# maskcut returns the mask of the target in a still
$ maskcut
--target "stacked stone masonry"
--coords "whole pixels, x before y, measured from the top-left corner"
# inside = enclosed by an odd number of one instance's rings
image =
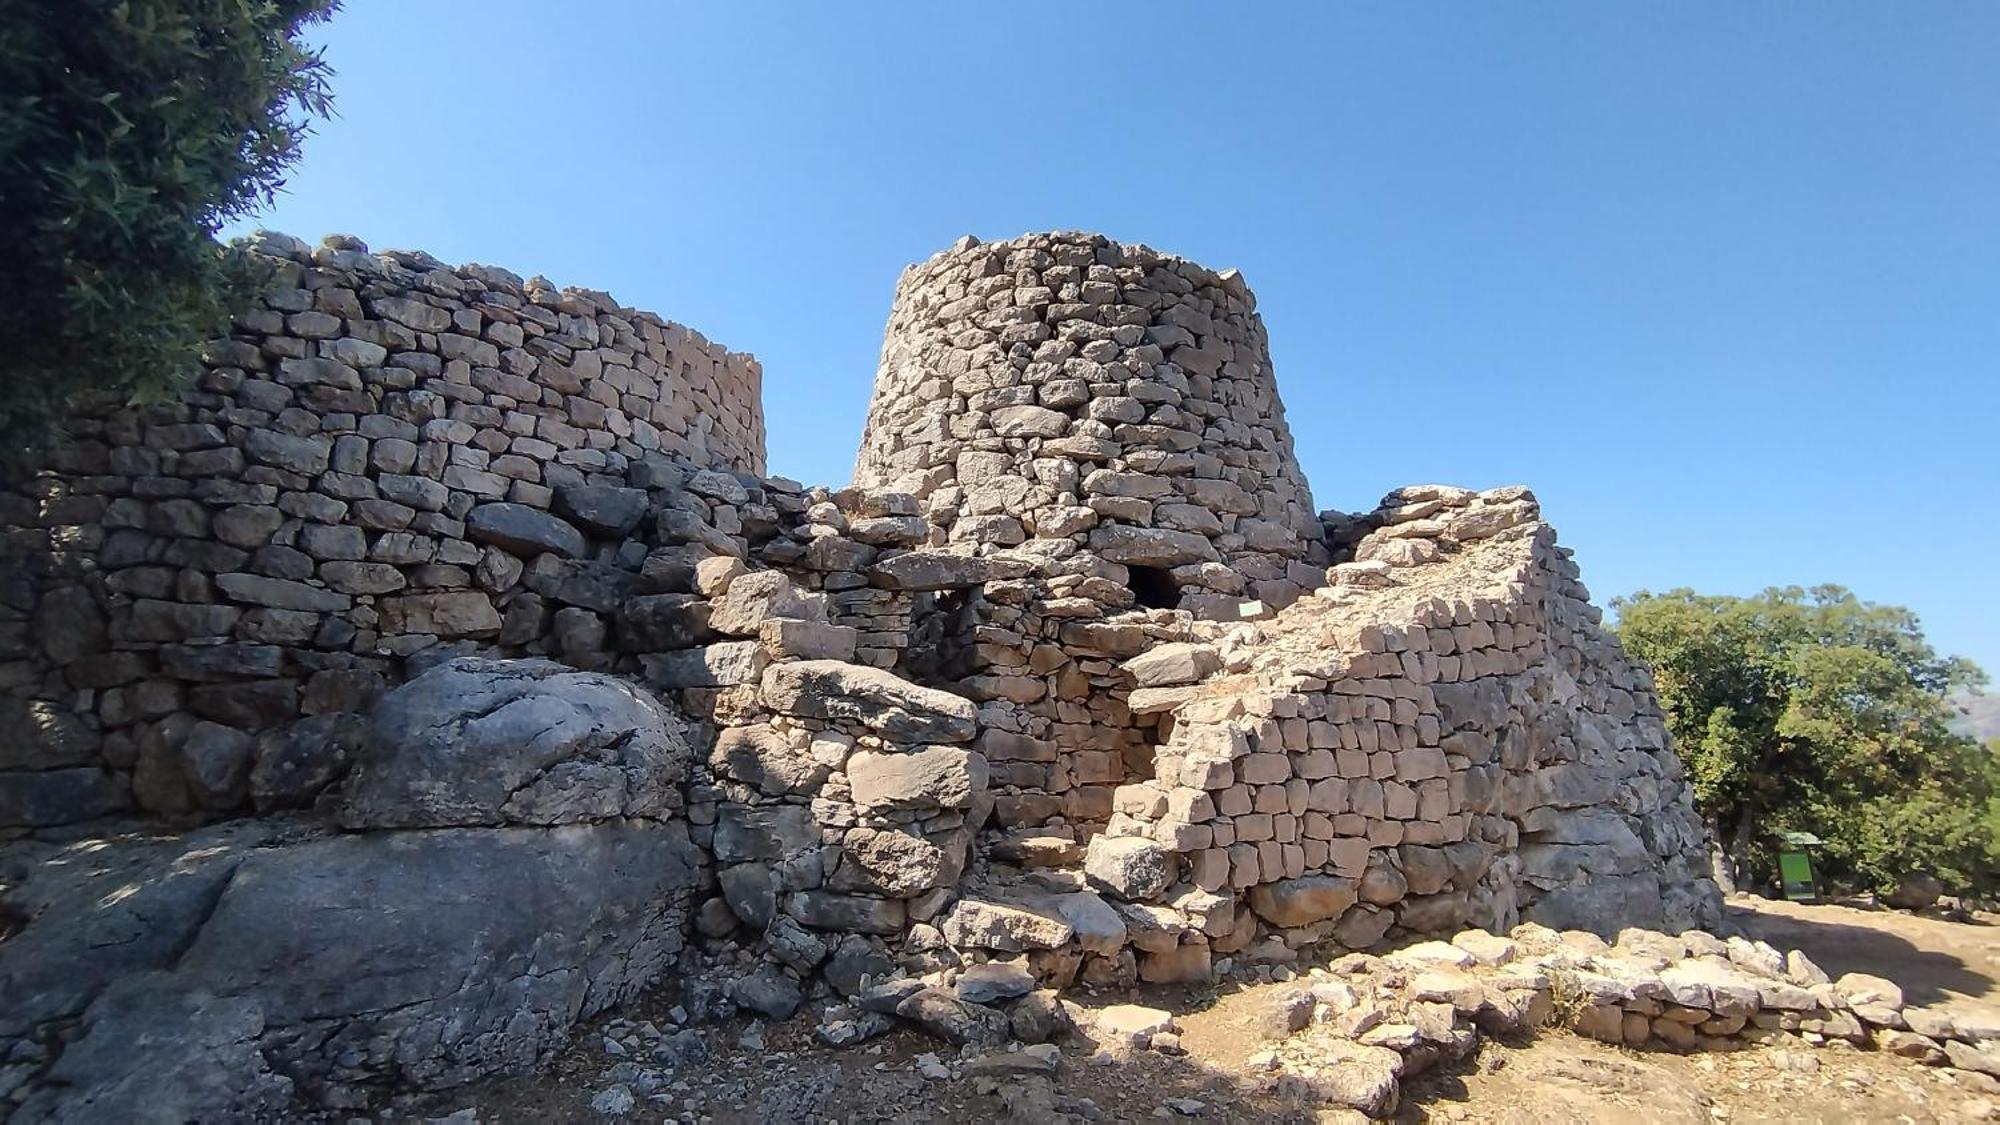
[[[756,362],[604,297],[330,238],[319,250],[266,236],[277,279],[182,402],[82,420],[74,445],[5,491],[0,624],[0,834],[87,833],[98,818],[298,818],[325,832],[579,830],[605,842],[594,864],[642,840],[677,857],[674,911],[705,945],[755,954],[729,1001],[781,1019],[829,992],[856,1005],[855,1028],[906,1018],[961,1041],[992,1041],[1051,987],[1206,979],[1216,961],[1242,950],[1363,949],[1471,926],[1682,930],[1720,920],[1700,826],[1647,676],[1622,656],[1526,489],[1402,488],[1366,515],[1312,514],[1251,294],[1240,277],[1092,235],[1057,234],[955,248],[907,272],[898,290],[853,487],[836,490],[765,477]],[[543,698],[495,712],[497,684],[562,681],[545,661],[578,670],[569,710]],[[0,1008],[0,1035],[65,1036],[82,1007],[71,995],[55,1017]],[[1025,978],[1008,1013],[961,998],[948,981]],[[464,739],[397,745],[436,714],[460,716]],[[348,1081],[313,1077],[303,1095],[334,1105]],[[620,692],[659,702],[665,734],[630,709]],[[547,1051],[553,1031],[508,1056],[513,1068]]]
[[[648,488],[694,491],[741,493],[730,472],[759,473],[764,462],[760,372],[754,358],[726,351],[683,327],[619,307],[604,294],[563,290],[483,265],[451,269],[422,253],[370,254],[355,240],[334,237],[315,251],[285,236],[267,236],[257,247],[273,275],[262,299],[237,317],[234,335],[211,344],[195,389],[183,402],[83,419],[47,468],[0,494],[8,583],[0,653],[8,741],[0,749],[0,823],[35,824],[124,807],[136,788],[143,808],[234,807],[243,795],[182,778],[165,760],[199,721],[257,732],[305,715],[353,709],[401,675],[400,662],[442,641],[474,640],[515,647],[546,632],[544,605],[531,591],[597,581],[583,532],[619,540],[644,516]],[[554,600],[611,609],[618,593],[607,588]]]
[[[1035,540],[1076,543],[1107,561],[1169,572],[1159,603],[1218,613],[1245,596],[1282,606],[1318,582],[1324,559],[1309,489],[1297,463],[1254,297],[1235,270],[1219,274],[1171,255],[1086,234],[1049,234],[986,245],[970,239],[905,272],[897,290],[855,475],[856,484],[911,492],[924,500],[954,541],[993,551]]]

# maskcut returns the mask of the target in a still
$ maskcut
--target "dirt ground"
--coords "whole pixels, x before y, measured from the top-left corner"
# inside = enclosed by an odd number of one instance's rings
[[[1846,972],[1865,972],[1898,982],[1911,1005],[1937,1006],[1953,1012],[1981,1013],[2000,1020],[2000,915],[1975,913],[1967,923],[1885,909],[1835,904],[1803,904],[1739,897],[1728,903],[1728,917],[1753,936],[1782,949],[1799,948],[1835,978]]]
[[[1133,994],[1073,995],[1084,1008],[1134,1001],[1175,1012],[1184,1055],[1114,1053],[1080,1037],[1064,1042],[1056,1071],[1046,1078],[1013,1071],[981,1074],[971,1055],[906,1029],[856,1047],[833,1050],[812,1040],[813,1007],[786,1025],[766,1026],[744,1019],[694,1028],[707,1058],[683,1059],[656,1071],[656,1098],[640,1097],[624,1121],[748,1123],[1098,1120],[1308,1122],[1358,1120],[1353,1114],[1325,1109],[1255,1062],[1270,1045],[1252,1030],[1252,1019],[1277,983],[1228,983],[1215,988],[1153,988]],[[1912,1122],[2000,1121],[2000,1082],[1846,1046],[1762,1048],[1693,1057],[1619,1049],[1554,1030],[1516,1042],[1486,1041],[1469,1060],[1406,1081],[1397,1120],[1507,1123]],[[1980,915],[1967,923],[1838,905],[1804,906],[1744,899],[1730,903],[1731,921],[1776,946],[1802,949],[1832,974],[1863,970],[1899,981],[1913,1004],[1937,1004],[1959,1011],[2000,1011],[2000,918]],[[535,1077],[447,1092],[403,1107],[399,1120],[458,1115],[457,1122],[602,1122],[591,1100],[642,1065],[617,1056],[604,1035],[650,1019],[665,1027],[676,999],[669,987],[637,1007],[588,1027],[550,1071]]]

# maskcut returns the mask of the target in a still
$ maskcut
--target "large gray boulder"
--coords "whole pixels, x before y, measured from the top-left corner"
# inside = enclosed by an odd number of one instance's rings
[[[340,811],[340,822],[348,828],[393,828],[517,824],[561,824],[621,817],[665,818],[678,806],[692,753],[680,720],[644,691],[621,680],[540,660],[507,661],[462,657],[441,664],[385,695],[375,709]]]
[[[0,1050],[82,1015],[78,1030],[14,1121],[270,1121],[287,1090],[324,1105],[357,1105],[374,1085],[431,1088],[527,1070],[565,1043],[573,1023],[635,996],[678,956],[701,861],[682,824],[624,821],[553,828],[450,829],[309,838],[297,843],[274,831],[203,830],[170,845],[121,839],[76,855],[43,853],[15,897],[36,914],[0,947]],[[136,886],[134,907],[100,902],[112,884]]]

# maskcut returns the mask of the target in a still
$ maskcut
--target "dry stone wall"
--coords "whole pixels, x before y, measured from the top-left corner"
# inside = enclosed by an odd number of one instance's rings
[[[1620,652],[1526,489],[1402,488],[1366,515],[1311,514],[1251,294],[1239,277],[1096,236],[1060,234],[957,246],[903,277],[853,487],[833,491],[764,476],[756,363],[603,297],[332,239],[318,249],[267,238],[278,282],[223,342],[185,402],[82,420],[74,446],[0,496],[0,829],[17,835],[126,811],[202,820],[314,807],[337,830],[580,827],[609,838],[634,819],[673,823],[676,900],[707,948],[739,959],[724,1001],[783,1018],[831,990],[856,1006],[844,1036],[879,1033],[894,1015],[968,1043],[1039,1027],[1044,987],[1200,980],[1231,954],[1283,961],[1322,941],[1356,949],[1465,927],[1688,928],[1720,918],[1687,788],[1647,676]],[[396,739],[420,681],[468,716],[461,737]],[[493,685],[528,681],[519,729],[493,719]],[[659,722],[598,722],[649,698],[666,702]]]
[[[1096,635],[1129,628],[1117,699],[1143,736],[1127,782],[1114,788],[1109,818],[995,826],[975,875],[942,921],[943,936],[972,959],[1025,952],[1038,975],[1058,985],[1079,978],[1101,984],[1205,980],[1217,959],[1244,951],[1284,960],[1325,941],[1354,950],[1471,925],[1503,930],[1524,920],[1609,933],[1628,922],[1676,931],[1720,922],[1720,896],[1705,875],[1704,837],[1646,673],[1630,664],[1602,628],[1570,560],[1525,489],[1470,490],[1423,485],[1393,492],[1379,509],[1360,518],[1328,513],[1338,562],[1319,591],[1268,620],[1227,626],[1162,612],[1114,614],[1095,625]]]
[[[353,710],[402,675],[402,660],[455,641],[538,648],[551,627],[564,635],[555,648],[592,667],[586,617],[613,610],[646,547],[616,548],[650,513],[650,499],[671,491],[711,514],[710,497],[741,498],[764,465],[760,372],[755,360],[609,298],[482,266],[450,268],[423,253],[370,253],[356,240],[332,237],[317,249],[275,234],[256,247],[273,274],[263,297],[237,317],[233,334],[210,345],[196,387],[183,401],[76,420],[70,445],[0,493],[0,694],[0,827],[72,822],[137,803],[156,812],[240,805],[247,736],[305,715]]]
[[[1505,931],[1522,918],[1562,928],[1600,928],[1612,920],[1672,931],[1719,923],[1719,895],[1705,873],[1704,836],[1649,681],[1601,628],[1571,561],[1525,489],[1468,490],[1422,485],[1393,492],[1367,519],[1341,523],[1356,559],[1333,567],[1333,584],[1266,624],[1238,626],[1201,662],[1155,651],[1126,665],[1150,685],[1135,692],[1138,707],[1172,705],[1171,733],[1155,755],[1153,779],[1119,789],[1115,816],[1089,854],[1113,869],[1135,856],[1182,871],[1195,886],[1241,899],[1236,926],[1277,932],[1293,945],[1332,936],[1347,948],[1365,948],[1398,933],[1427,934],[1473,925]],[[1129,899],[1155,897],[1112,882]]]
[[[1246,597],[1282,606],[1319,582],[1324,562],[1309,489],[1298,467],[1254,297],[1235,270],[1219,274],[1174,256],[1088,234],[1045,234],[987,245],[970,238],[906,271],[898,287],[855,474],[857,484],[907,491],[923,499],[954,541],[993,551],[1033,541],[1070,541],[1114,564],[1160,571],[1151,603],[1221,614]]]

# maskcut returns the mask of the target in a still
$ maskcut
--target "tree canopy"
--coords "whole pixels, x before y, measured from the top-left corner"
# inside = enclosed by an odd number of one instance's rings
[[[2000,770],[1992,750],[1951,731],[1948,692],[1985,683],[1984,672],[1961,658],[1939,656],[1925,639],[1918,618],[1906,608],[1866,603],[1839,586],[1773,588],[1748,598],[1701,595],[1686,589],[1614,599],[1618,634],[1630,653],[1649,664],[1701,808],[1734,862],[1762,878],[1771,870],[1770,842],[1781,831],[1807,831],[1825,840],[1822,869],[1856,883],[1885,888],[1910,872],[1927,871],[1962,891],[1993,888],[2000,859]]]
[[[247,276],[214,239],[220,225],[270,199],[312,119],[329,111],[326,64],[299,39],[304,27],[331,14],[338,0],[0,0],[0,243],[9,247],[8,269],[0,272],[0,436],[9,450],[48,437],[77,403],[98,396],[139,402],[169,394],[192,375],[203,340],[226,332],[228,309]]]

